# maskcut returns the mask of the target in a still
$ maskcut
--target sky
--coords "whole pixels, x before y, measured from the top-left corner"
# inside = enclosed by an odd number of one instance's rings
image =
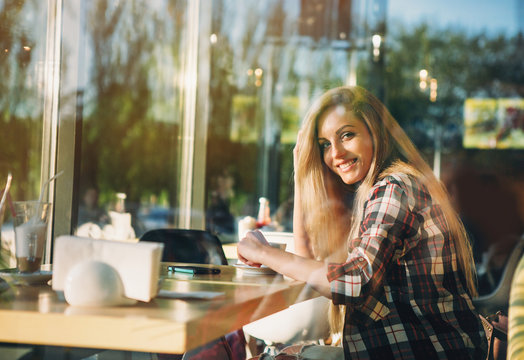
[[[518,30],[524,26],[524,0],[388,0],[388,18],[392,21],[399,18],[403,23],[416,25],[424,19],[439,27],[458,26],[469,32],[477,32],[485,30],[492,34],[497,34],[501,32],[507,35],[514,35]],[[520,13],[520,25],[518,20]]]

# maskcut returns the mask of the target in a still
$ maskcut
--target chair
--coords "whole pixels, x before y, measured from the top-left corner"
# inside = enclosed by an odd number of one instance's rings
[[[328,312],[330,300],[320,295],[319,297],[301,302],[293,305],[286,309],[248,324],[243,327],[245,333],[255,338],[263,340],[267,347],[273,344],[292,344],[297,342],[314,341],[327,338],[329,334]],[[293,233],[287,232],[274,232],[262,231],[268,242],[287,243],[286,251],[294,253],[294,242]]]
[[[164,247],[162,257],[162,261],[169,262],[178,262],[223,265],[228,264],[222,245],[218,237],[207,231],[190,229],[156,229],[148,231],[141,236],[140,241],[147,241],[164,243]]]
[[[141,236],[140,241],[147,241],[160,242],[164,244],[164,248],[162,256],[162,261],[169,262],[179,262],[222,265],[227,265],[228,263],[219,238],[208,231],[188,229],[156,229],[148,231]],[[240,329],[207,344],[187,352],[183,355],[182,359],[187,360],[207,358],[223,358],[234,359],[233,353],[239,354],[239,358],[245,358],[245,338],[242,330]]]
[[[507,359],[520,359],[524,354],[524,257],[522,257],[515,272],[512,283],[510,295],[508,337],[508,346]]]
[[[516,244],[508,259],[499,283],[495,290],[489,294],[480,296],[472,299],[474,305],[478,312],[483,315],[486,316],[493,314],[500,310],[507,312],[509,305],[509,299],[512,280],[518,264],[524,252],[524,235],[522,235]]]

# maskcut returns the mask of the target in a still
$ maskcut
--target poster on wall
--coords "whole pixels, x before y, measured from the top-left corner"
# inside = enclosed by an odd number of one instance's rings
[[[465,100],[464,111],[464,128],[463,147],[468,148],[491,149],[524,149],[524,99],[518,98],[485,98],[481,99],[473,98]]]

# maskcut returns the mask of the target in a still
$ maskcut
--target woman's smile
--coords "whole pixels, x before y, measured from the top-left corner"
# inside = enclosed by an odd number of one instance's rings
[[[355,158],[351,160],[343,163],[340,163],[339,165],[335,165],[343,172],[349,171],[357,161],[357,159]]]

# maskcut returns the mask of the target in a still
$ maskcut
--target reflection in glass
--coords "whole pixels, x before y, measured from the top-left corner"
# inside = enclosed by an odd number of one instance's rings
[[[269,198],[274,217],[279,214],[279,230],[291,230],[290,220],[293,183],[292,152],[301,117],[312,98],[327,88],[344,84],[350,73],[350,60],[356,40],[351,33],[351,1],[225,1],[213,1],[212,32],[216,41],[211,44],[210,110],[208,132],[206,182],[208,187],[207,206],[208,212],[216,207],[217,199],[215,185],[222,178],[225,170],[233,179],[234,187],[227,206],[222,206],[219,216],[229,219],[256,215],[259,197]],[[222,240],[236,239],[236,232],[222,226]]]
[[[41,163],[44,86],[44,78],[47,65],[45,61],[46,40],[47,2],[39,1],[0,1],[0,132],[1,136],[0,167],[0,174],[3,179],[10,171],[13,175],[12,187],[10,193],[13,199],[20,200],[38,199],[40,181]]]
[[[442,180],[458,194],[457,203],[473,203],[469,216],[479,227],[481,251],[494,240],[487,228],[495,208],[514,209],[515,224],[522,218],[522,159],[523,37],[517,30],[498,32],[491,29],[493,22],[483,23],[483,6],[467,12],[469,19],[460,26],[439,26],[445,19],[423,17],[429,12],[440,18],[449,12],[444,3],[419,1],[416,14],[407,0],[331,0],[216,0],[199,7],[193,1],[99,0],[67,0],[59,10],[62,29],[47,29],[49,1],[0,1],[0,175],[13,172],[12,198],[18,200],[37,197],[42,169],[49,160],[43,133],[56,131],[67,139],[67,126],[79,126],[78,132],[71,131],[70,148],[57,144],[58,160],[74,152],[65,174],[57,183],[57,196],[72,196],[73,209],[64,210],[57,222],[72,221],[73,230],[86,221],[98,226],[100,233],[111,221],[110,212],[128,214],[136,237],[148,229],[177,226],[180,198],[187,197],[190,204],[184,208],[195,213],[205,211],[207,229],[221,234],[224,241],[236,239],[234,228],[241,217],[256,216],[260,196],[269,199],[273,217],[286,230],[291,229],[293,178],[292,151],[300,121],[311,100],[328,88],[344,84],[360,84],[380,96],[431,165],[439,148]],[[55,45],[61,49],[59,115],[43,128],[45,84],[49,83],[45,50],[51,45],[45,37],[56,30],[61,36]],[[472,180],[496,179],[519,206],[487,204],[485,197],[459,198],[474,185],[459,189],[458,177],[467,164],[480,174]],[[203,160],[195,166],[199,173],[181,176],[181,142],[197,144],[187,152]],[[195,206],[195,195],[180,192],[181,177],[206,201]],[[438,79],[438,96],[431,102],[431,78]],[[195,126],[194,138],[186,136],[182,129],[187,122]],[[188,53],[198,47],[198,64],[188,62]],[[186,90],[190,86],[197,87],[194,102],[188,101]],[[487,180],[482,193],[492,193],[495,187]],[[121,194],[125,194],[124,211],[116,207]],[[392,12],[404,14],[404,21],[393,18]],[[522,227],[511,226],[511,234],[518,233]],[[427,71],[425,83],[420,75],[421,68]],[[74,182],[73,190],[64,186]]]
[[[5,179],[8,173],[12,173],[13,178],[7,201],[4,219],[0,219],[0,250],[1,254],[0,267],[14,267],[16,263],[14,255],[14,233],[12,225],[13,211],[12,202],[16,200],[34,200],[38,199],[42,166],[42,154],[45,83],[46,71],[52,66],[46,62],[46,27],[48,6],[46,1],[0,1],[0,178]]]
[[[77,102],[80,112],[77,116],[82,118],[80,173],[78,226],[83,226],[82,222],[88,221],[88,231],[93,237],[116,238],[126,237],[135,238],[142,234],[151,216],[164,208],[167,214],[176,201],[178,150],[180,124],[182,113],[182,86],[185,31],[185,1],[125,1],[97,0],[84,3],[81,22],[85,22],[85,40],[80,49],[85,55],[78,69],[77,77],[86,80],[75,89],[78,97]],[[173,219],[166,215],[162,227],[173,226]],[[92,219],[84,219],[87,214]]]

